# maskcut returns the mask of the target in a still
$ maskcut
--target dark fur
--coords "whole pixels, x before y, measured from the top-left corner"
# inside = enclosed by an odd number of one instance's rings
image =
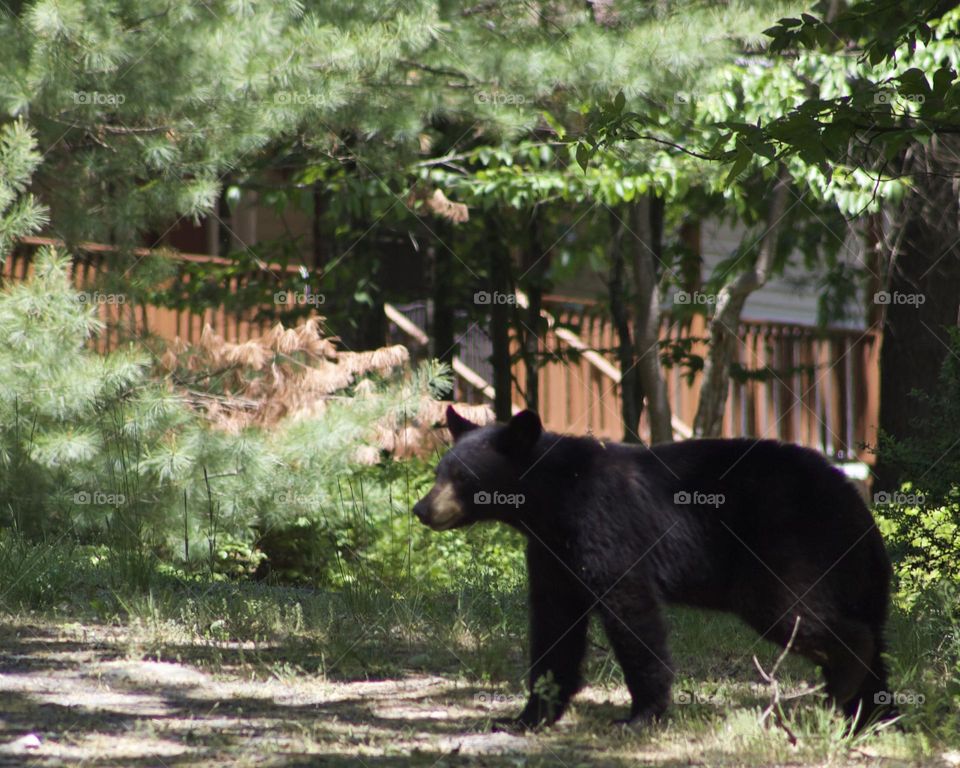
[[[818,453],[798,446],[763,440],[695,440],[646,448],[542,432],[535,413],[520,413],[508,424],[477,428],[450,410],[447,421],[456,442],[437,467],[437,485],[414,509],[426,524],[432,524],[437,491],[449,482],[464,514],[447,528],[495,518],[526,533],[530,596],[531,696],[517,723],[527,727],[556,721],[580,686],[589,615],[598,614],[622,669],[632,697],[630,720],[637,723],[661,715],[669,704],[672,675],[661,603],[676,603],[734,613],[769,640],[785,646],[798,615],[801,623],[792,649],[822,666],[828,692],[850,717],[861,707],[860,724],[876,713],[874,693],[888,689],[882,653],[891,568],[873,518],[854,487]],[[525,495],[519,507],[473,504],[476,492]],[[674,493],[724,494],[720,506],[675,504]],[[534,692],[536,681],[550,672],[560,694],[555,702]]]

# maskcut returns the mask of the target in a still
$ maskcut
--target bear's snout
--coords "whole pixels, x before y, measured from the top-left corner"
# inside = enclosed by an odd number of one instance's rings
[[[421,522],[425,524],[428,522],[429,506],[427,496],[416,503],[412,509],[413,513]]]
[[[456,526],[464,522],[466,516],[464,508],[460,502],[452,485],[448,483],[436,486],[422,499],[413,507],[413,513],[425,524],[435,530],[445,530]]]

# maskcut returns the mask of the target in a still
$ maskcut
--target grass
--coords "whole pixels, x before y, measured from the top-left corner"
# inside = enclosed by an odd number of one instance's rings
[[[40,764],[88,760],[93,763],[127,764],[112,745],[145,750],[144,763],[211,765],[224,763],[295,764],[294,756],[321,755],[335,764],[361,758],[368,765],[459,763],[490,765],[584,764],[633,765],[637,763],[722,765],[888,763],[959,764],[957,634],[948,606],[909,615],[895,609],[890,628],[893,687],[923,701],[906,707],[899,727],[855,737],[845,734],[844,722],[812,695],[800,699],[785,712],[796,744],[781,729],[760,725],[757,717],[770,698],[753,665],[753,655],[769,670],[779,651],[730,617],[679,609],[669,610],[676,677],[673,706],[664,721],[638,734],[610,725],[625,713],[627,697],[618,668],[600,631],[592,631],[587,676],[590,684],[558,727],[525,737],[489,733],[491,718],[517,713],[525,696],[526,605],[524,591],[482,582],[445,590],[399,578],[397,584],[358,580],[343,590],[318,590],[186,576],[153,561],[127,561],[88,547],[12,547],[0,547],[0,607],[5,627],[0,638],[0,669],[7,673],[29,672],[0,725],[0,744],[36,728],[58,746]],[[188,698],[179,688],[139,682],[108,686],[112,695],[133,697],[123,708],[131,720],[119,726],[94,707],[71,729],[51,708],[47,693],[97,674],[111,680],[119,664],[171,662],[202,677]],[[778,674],[788,692],[818,681],[815,668],[791,656]],[[84,710],[84,692],[78,689],[68,717]],[[158,717],[144,701],[169,713]]]

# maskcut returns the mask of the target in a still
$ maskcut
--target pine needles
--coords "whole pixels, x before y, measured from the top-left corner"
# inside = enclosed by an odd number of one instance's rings
[[[438,445],[437,427],[445,405],[436,399],[450,390],[449,370],[434,362],[410,370],[408,350],[398,345],[359,353],[338,350],[334,339],[323,336],[319,319],[309,320],[292,329],[279,324],[261,338],[233,345],[207,328],[198,346],[172,345],[158,369],[135,348],[100,356],[89,343],[101,328],[91,307],[77,300],[68,275],[68,262],[48,249],[40,254],[33,278],[0,291],[0,411],[0,524],[28,540],[54,542],[65,538],[108,546],[130,564],[131,577],[148,571],[146,561],[155,558],[214,573],[251,574],[264,557],[257,546],[280,532],[312,539],[304,551],[327,550],[321,559],[333,563],[338,543],[349,543],[353,552],[370,545],[377,537],[359,533],[410,511],[393,499],[390,483],[355,479],[362,468],[432,452]],[[488,409],[472,407],[474,419],[491,418]],[[340,488],[362,489],[345,503]]]

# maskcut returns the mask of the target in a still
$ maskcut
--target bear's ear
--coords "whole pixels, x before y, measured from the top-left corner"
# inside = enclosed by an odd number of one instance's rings
[[[500,447],[505,452],[517,456],[521,456],[527,454],[531,451],[543,432],[542,424],[538,414],[530,410],[524,410],[515,414],[507,424],[500,437]]]
[[[446,410],[446,423],[455,443],[466,433],[478,428],[478,425],[461,416],[454,410],[453,406],[448,406]]]

